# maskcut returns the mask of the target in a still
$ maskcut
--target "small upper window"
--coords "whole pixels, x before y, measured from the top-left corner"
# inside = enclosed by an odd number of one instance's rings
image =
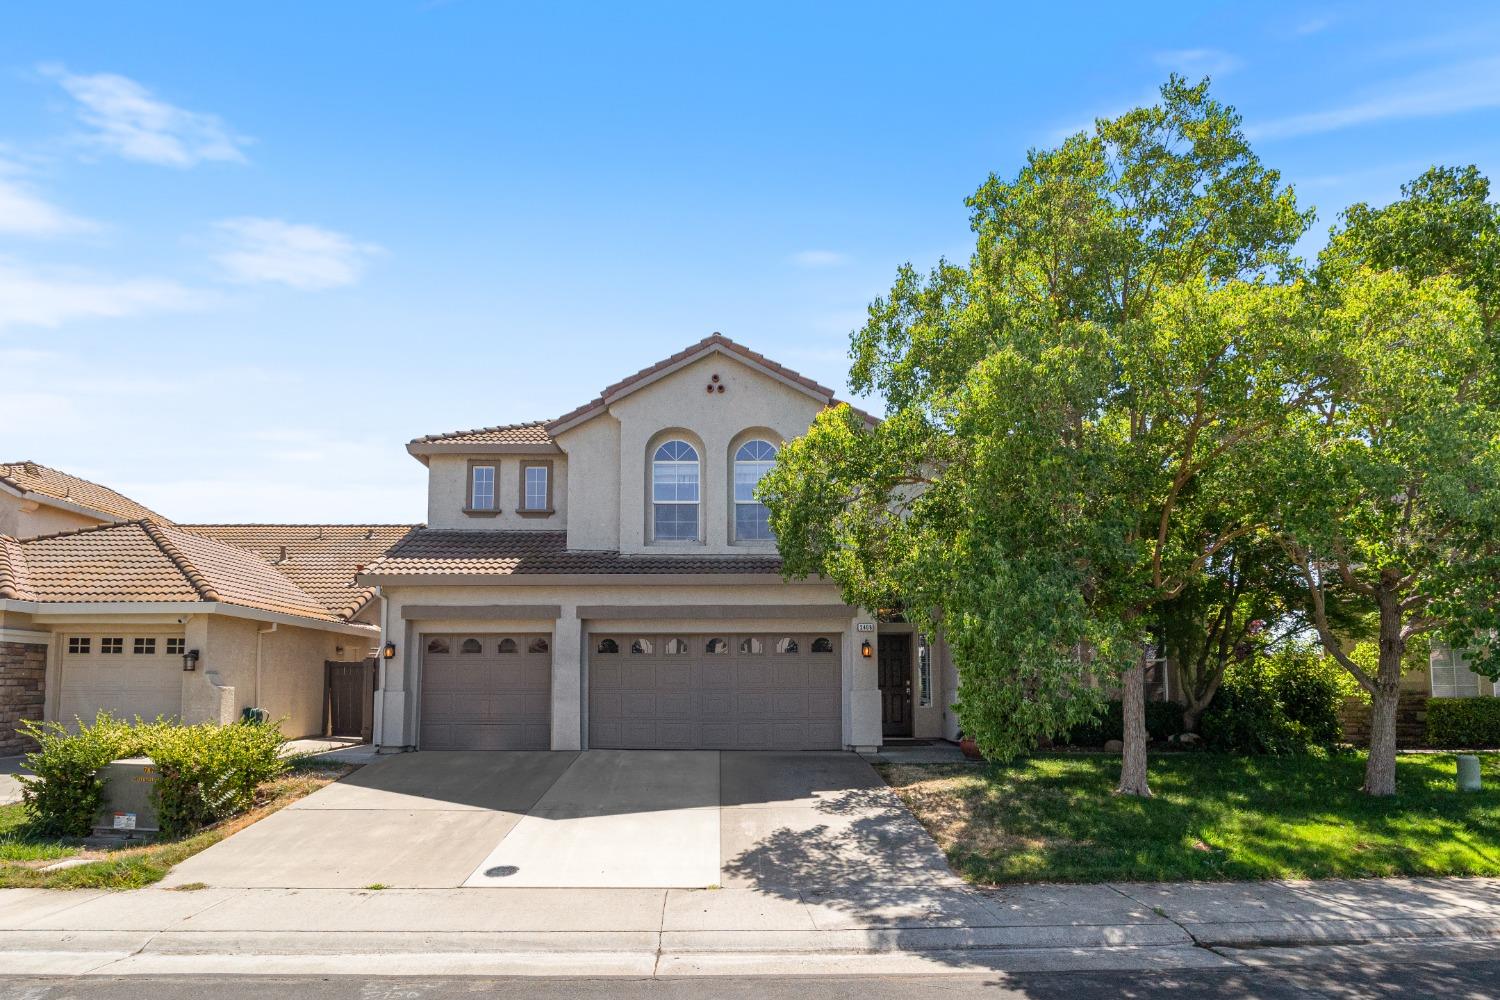
[[[427,653],[440,654],[449,654],[451,651],[449,643],[446,639],[438,638],[434,638],[428,642],[427,649]]]
[[[743,541],[766,541],[775,540],[770,525],[768,508],[754,497],[754,491],[761,478],[769,472],[774,465],[777,452],[776,447],[764,440],[752,440],[739,447],[735,453],[733,474],[735,539]]]
[[[746,637],[741,640],[739,644],[739,652],[742,654],[763,654],[764,650],[764,643],[760,638],[754,637]]]
[[[699,457],[696,449],[685,441],[669,439],[654,451],[652,463],[652,479],[653,539],[661,541],[696,541],[699,536]]]
[[[776,652],[782,654],[793,654],[798,653],[800,648],[797,639],[790,637],[784,637],[776,641],[775,648]]]
[[[124,648],[124,641],[123,637],[106,637],[101,639],[100,652],[104,654],[123,654]]]
[[[185,638],[166,638],[165,653],[168,655],[182,655],[185,651]]]
[[[84,637],[70,637],[68,641],[68,652],[75,654],[86,654],[90,653],[91,639]]]
[[[816,654],[821,653],[825,654],[834,652],[833,642],[831,638],[827,637],[818,637],[813,639],[810,647],[810,651]]]
[[[526,511],[548,511],[551,506],[550,499],[549,466],[542,464],[522,464],[522,509]]]
[[[654,644],[650,639],[644,638],[637,638],[631,642],[630,651],[632,655],[651,655],[654,651]]]
[[[515,640],[511,638],[505,638],[500,641],[497,648],[498,653],[503,654],[518,654],[518,646]]]
[[[619,646],[617,640],[610,638],[604,638],[599,641],[596,648],[596,652],[600,654],[619,654]]]
[[[463,641],[460,648],[460,654],[481,654],[483,650],[480,640],[473,638],[468,638]]]
[[[133,641],[132,653],[138,655],[154,655],[156,651],[156,642],[155,638],[135,638]]]
[[[707,640],[705,647],[705,653],[714,655],[727,654],[729,650],[728,640],[720,637],[715,637]]]
[[[548,652],[550,648],[548,640],[540,637],[529,639],[527,652],[533,654],[544,653]]]
[[[664,655],[681,655],[688,653],[688,645],[686,641],[678,638],[672,638],[665,641],[664,646]]]
[[[495,510],[495,466],[477,465],[472,467],[470,505],[474,510]]]

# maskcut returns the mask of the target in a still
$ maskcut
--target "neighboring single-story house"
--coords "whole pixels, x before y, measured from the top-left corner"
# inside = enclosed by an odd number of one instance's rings
[[[957,724],[949,708],[957,678],[942,644],[845,602],[829,580],[785,581],[765,510],[751,492],[786,440],[803,434],[820,411],[837,403],[832,391],[716,333],[695,345],[606,388],[599,396],[557,419],[416,438],[407,450],[429,468],[428,526],[411,532],[357,578],[384,596],[386,652],[381,662],[375,736],[385,748],[623,748],[866,749],[895,736],[954,737]]]
[[[110,489],[31,461],[0,466],[0,519],[18,534],[0,533],[0,755],[26,747],[14,728],[21,719],[90,720],[101,709],[122,717],[175,716],[189,722],[235,720],[246,707],[263,708],[291,737],[324,733],[328,724],[328,664],[356,664],[371,659],[379,642],[380,602],[370,587],[356,584],[353,575],[411,529],[411,525],[179,525]]]

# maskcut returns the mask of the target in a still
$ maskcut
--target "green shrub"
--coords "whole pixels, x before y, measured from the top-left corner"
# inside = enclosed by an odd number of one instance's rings
[[[103,783],[97,772],[107,763],[126,756],[150,756],[157,771],[152,794],[163,836],[180,837],[250,807],[257,786],[285,772],[292,762],[281,753],[284,740],[275,724],[198,725],[186,726],[163,721],[129,724],[101,712],[92,725],[80,724],[76,732],[59,723],[23,723],[20,729],[39,743],[39,749],[26,757],[35,777],[22,777],[24,801],[37,833],[46,836],[86,837],[103,805]]]
[[[1426,726],[1427,742],[1434,747],[1469,749],[1500,747],[1500,698],[1472,697],[1468,698],[1430,698],[1426,704]]]
[[[1101,746],[1108,740],[1123,740],[1123,710],[1119,700],[1111,700],[1106,702],[1100,713],[1087,723],[1072,727],[1058,742],[1074,746]],[[1182,705],[1175,702],[1148,701],[1145,706],[1146,726],[1149,737],[1156,740],[1165,740],[1184,732]]]
[[[180,837],[250,808],[257,788],[263,783],[285,772],[290,763],[280,754],[284,739],[274,724],[244,723],[232,725],[156,726],[150,741],[150,754],[158,771],[152,794],[163,836]]]
[[[19,726],[20,731],[38,743],[38,750],[26,755],[27,765],[35,776],[21,778],[23,800],[37,833],[46,836],[81,837],[89,834],[102,804],[103,783],[98,776],[98,770],[113,759],[139,754],[142,732],[102,711],[91,725],[80,722],[76,732],[61,723],[24,721]]]
[[[1299,754],[1334,746],[1342,737],[1338,711],[1345,689],[1338,666],[1307,648],[1293,647],[1231,666],[1201,722],[1201,734],[1209,748],[1226,752],[1271,755]]]

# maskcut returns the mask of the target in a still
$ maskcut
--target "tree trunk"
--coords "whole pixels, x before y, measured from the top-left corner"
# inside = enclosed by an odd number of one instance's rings
[[[1392,796],[1396,794],[1396,720],[1400,689],[1400,676],[1405,643],[1401,635],[1401,616],[1396,596],[1387,590],[1379,594],[1380,615],[1379,664],[1372,697],[1370,748],[1363,791],[1373,796]]]
[[[1120,782],[1116,794],[1151,797],[1147,777],[1147,734],[1145,720],[1145,650],[1136,664],[1124,674],[1121,696],[1124,726],[1123,733],[1123,752]]]

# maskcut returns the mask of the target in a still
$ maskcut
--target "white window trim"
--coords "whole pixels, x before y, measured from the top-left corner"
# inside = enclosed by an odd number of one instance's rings
[[[774,443],[763,438],[752,438],[736,445],[731,463],[731,531],[736,542],[746,544],[775,544],[774,532],[764,538],[744,538],[739,535],[739,512],[741,507],[757,507],[765,509],[765,505],[754,499],[742,501],[734,494],[738,487],[738,473],[741,465],[773,465],[780,449]],[[769,461],[762,459],[740,459],[740,454],[744,449],[755,443],[763,444],[771,449],[772,455]],[[769,470],[769,466],[757,477],[756,484]]]
[[[704,528],[702,513],[703,480],[702,469],[702,451],[698,446],[683,438],[673,437],[662,441],[652,447],[648,488],[650,507],[650,535],[653,543],[666,544],[696,544],[702,540]],[[657,466],[682,467],[690,466],[694,468],[698,498],[694,500],[658,500],[655,494]],[[694,536],[690,538],[658,538],[656,531],[656,510],[657,506],[690,506],[694,508],[696,527]],[[689,448],[695,457],[691,459],[657,459],[662,447],[675,442]]]
[[[523,480],[523,509],[529,511],[542,511],[548,509],[548,498],[550,493],[549,470],[548,466],[539,464],[522,466]],[[537,473],[540,481],[540,495],[537,502],[533,503],[533,473]]]
[[[470,470],[470,509],[487,511],[497,509],[496,502],[496,467],[492,465],[473,465]],[[487,487],[488,492],[487,501],[482,503],[479,485],[481,471],[489,473]]]

